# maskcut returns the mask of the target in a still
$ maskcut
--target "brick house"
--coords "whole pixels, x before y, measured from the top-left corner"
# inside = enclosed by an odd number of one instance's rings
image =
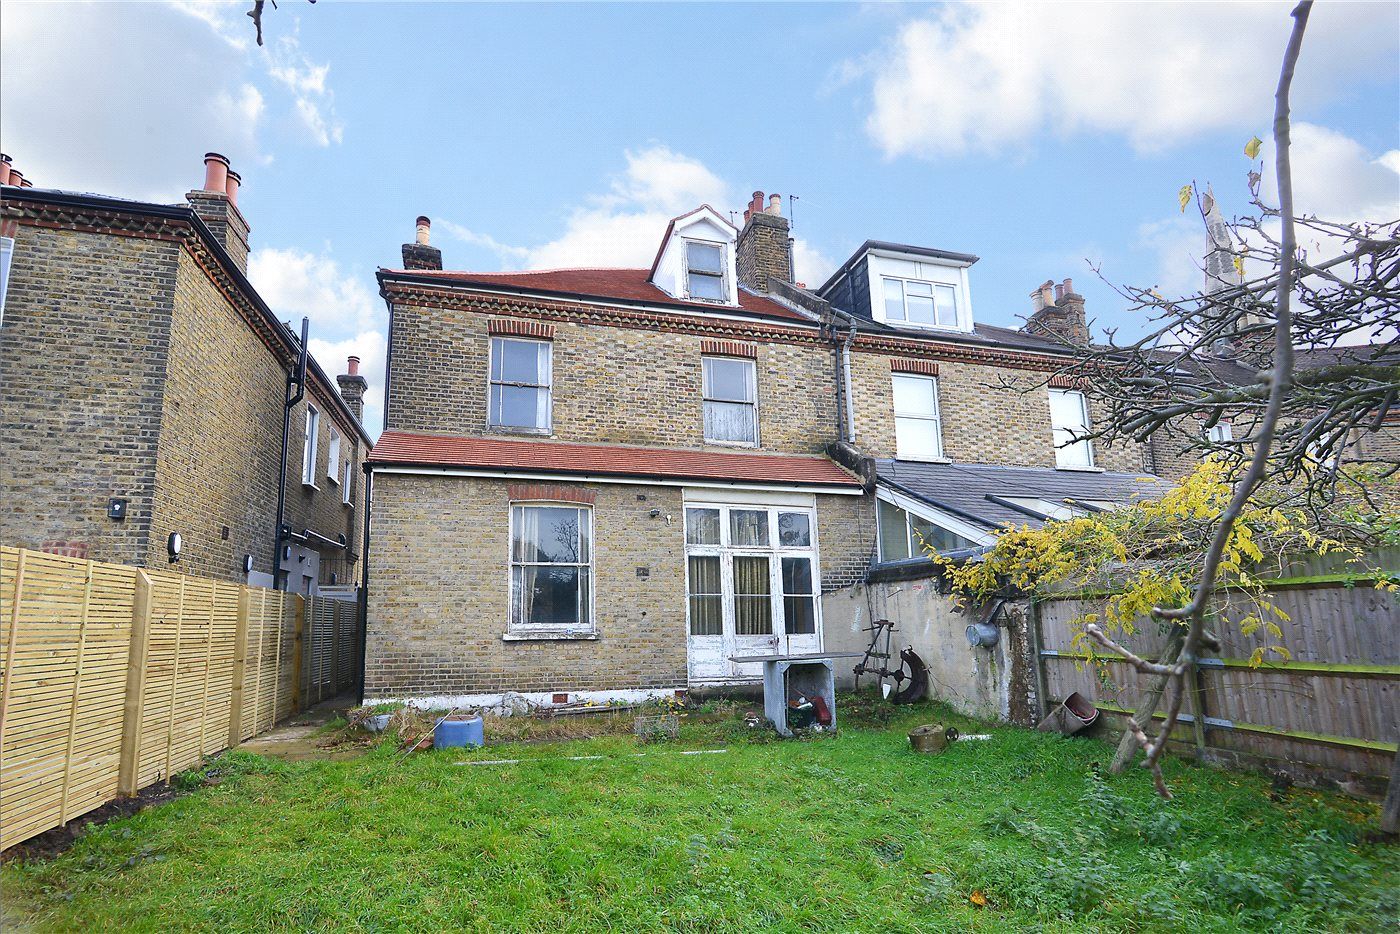
[[[1103,449],[1075,437],[1093,417],[1092,401],[1073,386],[1044,387],[1044,378],[1064,365],[1064,343],[1039,331],[1083,324],[1083,303],[1067,280],[1021,331],[978,324],[970,295],[974,256],[880,241],[867,242],[819,289],[795,285],[789,230],[778,201],[755,194],[740,231],[708,205],[671,220],[649,268],[488,273],[446,272],[423,217],[401,268],[377,273],[390,313],[385,430],[368,461],[372,506],[367,553],[366,696],[471,704],[514,690],[538,699],[627,697],[750,681],[758,673],[730,656],[819,650],[823,646],[822,595],[864,580],[872,566],[910,560],[921,536],[946,550],[987,544],[1010,512],[1027,523],[1109,506],[1136,495],[1146,456],[1141,449]],[[971,475],[995,494],[956,498]]]
[[[366,382],[353,358],[347,372],[334,382],[312,358],[307,367],[303,396],[290,411],[290,439],[286,447],[285,538],[275,540],[285,403],[301,340],[275,316],[246,279],[249,226],[236,204],[240,178],[220,155],[208,155],[204,187],[188,193],[186,205],[161,205],[18,185],[7,158],[1,164],[0,236],[12,252],[0,321],[0,430],[6,439],[0,542],[138,566],[167,567],[217,579],[271,585],[276,555],[286,587],[301,592],[359,582],[365,484],[360,470],[372,442],[359,421]]]

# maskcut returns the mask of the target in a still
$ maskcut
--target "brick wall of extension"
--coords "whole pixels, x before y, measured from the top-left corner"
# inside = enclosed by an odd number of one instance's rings
[[[367,603],[366,698],[542,692],[680,688],[687,684],[686,569],[682,490],[676,487],[622,484],[512,484],[509,480],[377,473],[372,508],[372,582]],[[592,500],[596,639],[517,641],[504,639],[509,617],[509,509],[512,498]],[[818,496],[818,522],[824,589],[848,585],[862,576],[874,539],[874,518],[866,499],[847,496]]]

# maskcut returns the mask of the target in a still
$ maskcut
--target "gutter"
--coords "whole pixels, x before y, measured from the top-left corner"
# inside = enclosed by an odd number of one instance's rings
[[[624,307],[666,314],[687,313],[710,317],[724,318],[806,328],[820,328],[819,322],[790,318],[782,318],[746,309],[740,306],[716,305],[712,306],[687,303],[668,304],[640,299],[603,296],[593,294],[525,287],[489,282],[474,283],[470,280],[455,280],[440,276],[427,276],[388,270],[381,267],[376,274],[383,295],[384,283],[389,281],[434,287],[451,291],[463,291],[481,294],[499,294],[515,296],[530,296],[549,299],[561,299],[605,307]]]

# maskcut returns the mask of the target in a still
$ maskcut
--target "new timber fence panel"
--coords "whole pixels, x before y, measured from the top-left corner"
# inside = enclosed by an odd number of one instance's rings
[[[197,764],[206,756],[261,732],[309,702],[339,693],[333,680],[316,686],[305,674],[334,668],[336,615],[344,617],[353,633],[353,604],[297,596],[235,584],[0,546],[0,848],[7,847]],[[297,670],[299,616],[302,628],[301,679]],[[347,673],[340,690],[354,681]]]
[[[1222,617],[1210,626],[1221,640],[1221,651],[1203,660],[1199,676],[1203,738],[1209,753],[1252,762],[1285,762],[1325,772],[1384,776],[1390,771],[1400,725],[1400,596],[1376,589],[1370,581],[1295,579],[1271,587],[1267,598],[1288,616],[1274,619],[1283,636],[1270,636],[1262,629],[1246,637],[1237,623],[1253,608],[1216,602]],[[1075,690],[1109,710],[1134,707],[1148,680],[1132,667],[1098,650],[1105,663],[1098,667],[1084,664],[1082,645],[1073,644],[1075,618],[1101,608],[1102,599],[1047,598],[1037,605],[1046,693],[1056,702]],[[1155,659],[1165,643],[1165,634],[1151,621],[1139,621],[1140,630],[1122,640],[1140,655]],[[1251,667],[1248,660],[1257,646],[1282,645],[1290,654],[1288,661],[1268,653],[1262,665]],[[1192,743],[1195,724],[1188,718],[1175,738]]]

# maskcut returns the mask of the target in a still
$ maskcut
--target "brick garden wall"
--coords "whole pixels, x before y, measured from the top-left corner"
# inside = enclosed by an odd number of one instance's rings
[[[176,284],[179,246],[171,241],[112,236],[21,226],[17,236],[0,341],[0,431],[4,439],[4,504],[0,508],[0,542],[28,548],[58,550],[109,562],[140,563],[144,558],[153,505],[156,450],[161,412],[160,392],[169,342],[169,309]],[[127,519],[119,522],[106,517],[110,497],[129,499]]]
[[[594,526],[595,608],[598,638],[590,641],[503,641],[509,614],[508,480],[377,474],[374,488],[371,587],[369,593],[365,691],[367,698],[485,693],[684,687],[687,677],[683,505],[679,488],[602,484],[583,487],[595,493]],[[648,517],[653,507],[674,520]]]

